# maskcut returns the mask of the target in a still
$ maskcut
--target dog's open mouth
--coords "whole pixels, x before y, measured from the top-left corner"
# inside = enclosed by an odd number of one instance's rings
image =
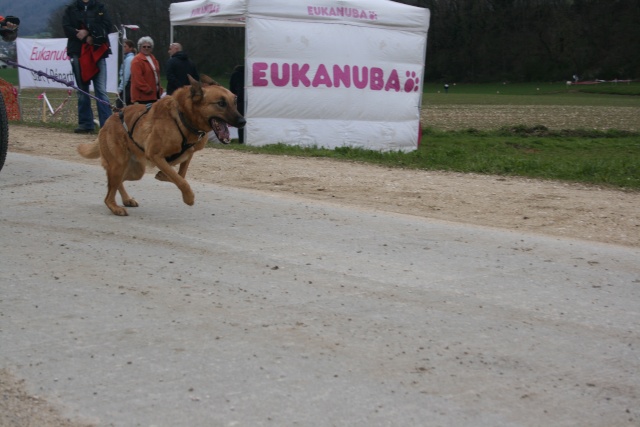
[[[217,119],[212,117],[210,120],[211,127],[219,141],[225,144],[230,144],[230,133],[226,122]]]

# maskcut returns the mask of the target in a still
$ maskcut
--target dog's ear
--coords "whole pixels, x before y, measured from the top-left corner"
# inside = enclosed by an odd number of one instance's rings
[[[188,78],[191,86],[190,91],[192,100],[197,103],[201,101],[203,96],[202,85],[201,83],[191,77],[191,75],[187,75]]]
[[[200,78],[200,82],[205,86],[219,86],[221,85],[210,77],[206,75],[201,75]]]

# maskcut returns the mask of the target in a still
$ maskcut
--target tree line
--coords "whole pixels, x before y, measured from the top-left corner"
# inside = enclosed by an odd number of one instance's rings
[[[640,78],[640,56],[637,52],[640,47],[640,1],[636,0],[417,0],[405,3],[430,8],[432,15],[427,51],[426,80],[473,81],[555,81],[570,80],[574,74],[583,79],[629,79]]]
[[[426,81],[459,82],[508,81],[556,81],[571,80],[575,74],[582,79],[640,79],[640,0],[405,0],[398,3],[430,8],[431,20],[428,36],[425,77]],[[174,27],[174,41],[181,42],[202,73],[216,75],[228,73],[244,60],[245,33],[243,28],[214,27],[180,27]],[[154,54],[163,65],[168,58],[167,48],[170,40],[169,7],[171,0],[110,0],[106,3],[114,24],[135,24],[141,26],[139,31],[128,31],[128,36],[134,40],[146,35],[151,36],[155,43]],[[63,37],[61,19],[64,8],[60,8],[49,17],[49,26],[52,37]]]

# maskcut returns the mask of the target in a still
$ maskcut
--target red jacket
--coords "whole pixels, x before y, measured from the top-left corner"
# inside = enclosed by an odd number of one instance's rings
[[[154,64],[158,80],[156,80],[156,76],[146,56],[142,53],[138,53],[133,59],[131,63],[131,101],[143,103],[158,100],[162,94],[163,90],[160,85],[160,67],[158,61],[153,55],[149,55]]]

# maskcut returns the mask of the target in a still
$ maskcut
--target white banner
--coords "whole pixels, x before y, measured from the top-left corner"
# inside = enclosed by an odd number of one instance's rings
[[[69,58],[66,51],[67,38],[51,39],[32,39],[18,37],[16,43],[18,64],[76,84]],[[118,81],[118,68],[119,46],[117,33],[111,33],[109,37],[112,53],[106,60],[107,64],[107,92],[117,93]],[[19,68],[19,84],[21,89],[30,88],[49,88],[64,89],[69,87],[60,83],[23,68]]]
[[[247,145],[264,145],[277,143],[332,148],[347,146],[386,151],[411,151],[417,148],[418,140],[426,35],[422,33],[352,25],[302,22],[250,17],[247,21],[247,116],[249,120],[246,132]]]

